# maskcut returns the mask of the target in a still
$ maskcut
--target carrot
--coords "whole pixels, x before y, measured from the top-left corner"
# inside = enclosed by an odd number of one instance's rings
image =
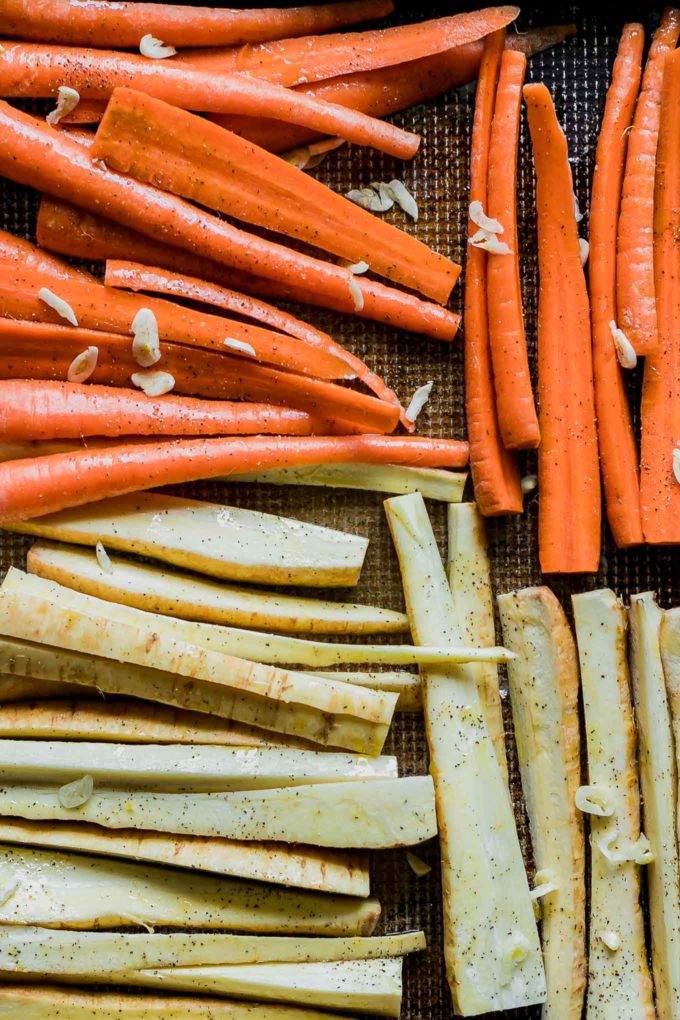
[[[38,516],[94,501],[150,488],[257,470],[339,462],[396,464],[410,466],[449,466],[460,458],[459,443],[416,437],[399,438],[375,436],[329,437],[257,437],[190,439],[140,443],[131,442],[112,447],[88,449],[0,463],[0,523]]]
[[[640,82],[644,29],[638,23],[624,26],[613,70],[598,141],[591,197],[589,270],[594,378],[599,448],[607,517],[617,547],[627,547],[643,542],[640,512],[638,454],[631,418],[624,374],[617,358],[611,324],[616,319],[616,258],[617,228],[626,150],[627,131],[631,123]]]
[[[646,541],[653,544],[680,543],[680,455],[676,452],[680,447],[680,138],[677,125],[677,115],[680,108],[680,50],[665,57],[660,117],[659,143],[657,152],[654,227],[654,271],[659,345],[656,353],[645,359],[641,410],[642,430],[641,473],[641,497],[643,530]]]
[[[543,573],[596,573],[599,564],[601,508],[588,295],[580,255],[573,197],[573,186],[566,139],[557,119],[550,91],[541,83],[524,86],[536,175],[539,272],[538,355],[541,444],[539,448],[539,558]]]
[[[95,215],[77,209],[63,202],[43,196],[38,214],[37,235],[40,244],[49,249],[73,257],[92,260],[133,258],[139,262],[165,268],[264,298],[316,305],[374,320],[413,333],[424,334],[443,341],[450,341],[456,334],[461,319],[458,315],[436,304],[425,302],[412,295],[386,286],[375,281],[357,278],[356,282],[362,292],[363,304],[361,310],[356,309],[349,291],[330,297],[307,285],[301,279],[285,284],[220,264],[216,261],[180,250]]]
[[[487,266],[487,296],[489,335],[499,427],[504,445],[509,449],[535,448],[541,439],[534,402],[527,351],[522,302],[517,224],[517,157],[523,85],[526,68],[525,54],[506,50],[502,55],[489,147],[487,216],[497,219],[504,229],[500,239],[510,248],[510,255],[489,255]]]
[[[206,8],[153,3],[92,0],[77,5],[67,0],[3,0],[3,29],[11,37],[71,45],[119,48],[137,48],[143,36],[150,34],[173,46],[223,46],[272,40],[328,31],[361,22],[381,18],[393,12],[392,0],[360,0],[286,9],[243,10]]]
[[[207,120],[130,89],[115,89],[95,138],[91,153],[113,169],[231,217],[301,240],[354,263],[366,260],[376,273],[445,303],[461,270],[454,263],[430,250],[425,244],[349,201],[303,171]]]
[[[653,262],[654,174],[659,128],[659,115],[665,54],[674,49],[680,36],[680,11],[669,7],[664,13],[650,47],[632,126],[629,134],[618,231],[616,277],[617,320],[638,355],[644,355],[656,350],[658,341]]]
[[[360,145],[369,145],[398,158],[409,159],[416,153],[420,140],[418,136],[357,112],[329,104],[269,82],[254,80],[243,74],[222,75],[178,66],[157,66],[167,62],[105,50],[83,49],[27,43],[3,42],[0,48],[0,95],[9,98],[42,98],[56,95],[58,88],[66,83],[86,99],[109,98],[116,87],[133,87],[172,104],[205,111],[269,116],[343,138]]]
[[[69,439],[97,436],[115,437],[128,435],[139,436],[245,435],[267,433],[297,435],[309,435],[313,430],[313,420],[303,412],[263,404],[204,401],[168,394],[161,398],[147,397],[137,391],[100,386],[44,381],[0,381],[0,433],[5,441]]]
[[[503,445],[497,417],[488,327],[487,294],[487,253],[481,249],[468,245],[465,280],[465,307],[464,358],[467,424],[470,447],[470,464],[476,500],[480,510],[486,517],[523,511],[519,472],[515,458]],[[487,178],[492,117],[501,60],[505,39],[502,31],[487,39],[478,77],[470,157],[470,201],[481,201],[486,208],[487,196]],[[478,228],[469,222],[470,236]]]
[[[27,241],[4,231],[0,230],[0,265],[5,266],[21,267],[27,270],[45,274],[60,278],[86,281],[94,278],[84,270],[78,269],[46,252]]]

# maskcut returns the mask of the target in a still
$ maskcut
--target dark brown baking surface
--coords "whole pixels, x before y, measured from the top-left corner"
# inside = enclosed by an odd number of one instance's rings
[[[413,163],[404,165],[379,154],[350,147],[331,154],[316,174],[340,193],[379,180],[402,179],[417,198],[421,219],[415,228],[395,211],[386,215],[442,252],[462,260],[467,203],[467,167],[473,99],[470,86],[398,116],[398,123],[423,133],[423,147]],[[523,8],[519,30],[537,23],[576,22],[579,32],[573,40],[529,61],[529,78],[550,86],[569,138],[576,188],[583,211],[587,210],[595,144],[610,69],[623,19],[643,20],[649,30],[659,16],[642,4],[538,4]],[[436,382],[430,400],[419,421],[420,431],[437,435],[464,436],[461,343],[447,346],[359,320],[305,308],[303,315],[326,329],[380,371],[406,402],[415,388],[430,378]],[[186,493],[304,519],[367,535],[372,540],[359,589],[334,595],[371,601],[397,608],[403,606],[398,571],[384,519],[381,496],[334,490],[205,484],[185,488]],[[424,927],[431,949],[406,962],[403,1020],[436,1020],[453,1015],[443,975],[436,844],[431,844],[419,853],[435,867],[430,875],[418,880],[407,866],[403,853],[384,854],[374,861],[374,889],[383,901],[383,930]],[[656,589],[663,605],[680,602],[678,554],[664,547],[617,552],[606,538],[598,576],[547,580],[565,601],[575,591],[608,585],[624,597],[633,592]],[[496,591],[542,582],[537,562],[536,494],[529,496],[523,517],[490,522],[489,531]],[[536,305],[536,256],[532,169],[525,123],[521,140],[520,235],[522,239],[524,292],[529,341],[534,350]],[[0,179],[0,226],[33,240],[37,197],[27,190]],[[424,772],[428,766],[421,720],[402,716],[396,723],[387,748],[398,754],[404,773]],[[410,21],[455,12],[459,4],[401,4],[396,20]],[[3,573],[11,563],[22,567],[29,539],[2,533],[0,564]],[[511,754],[512,779],[523,842],[528,845],[516,766]],[[439,503],[429,507],[444,552],[445,508]],[[457,286],[452,305],[460,311],[463,287]],[[518,1011],[517,1017],[536,1017],[540,1010]],[[535,461],[529,456],[524,470],[535,471]],[[587,237],[587,218],[582,224],[582,234]]]

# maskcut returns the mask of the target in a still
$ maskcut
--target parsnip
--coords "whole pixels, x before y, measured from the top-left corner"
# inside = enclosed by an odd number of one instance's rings
[[[630,680],[626,652],[626,618],[624,609],[612,591],[600,590],[572,596],[581,672],[587,740],[590,793],[603,804],[604,815],[590,814],[591,851],[591,894],[589,928],[589,966],[587,1000],[587,1020],[653,1020],[652,986],[647,960],[642,913],[640,909],[640,876],[638,862],[645,859],[645,847],[640,835],[640,811],[635,730],[630,693]]]
[[[680,776],[680,606],[664,612],[660,627],[660,646],[673,731],[676,760],[676,774]],[[680,839],[680,801],[676,811],[679,841]]]
[[[106,859],[79,854],[0,846],[0,884],[4,898],[0,906],[0,924],[25,925],[73,929],[147,925],[204,929],[334,935],[371,935],[381,909],[376,901],[287,889],[221,877],[190,874],[181,870]]]
[[[519,656],[508,665],[509,686],[522,784],[530,825],[538,885],[544,883],[555,887],[541,899],[542,941],[548,996],[542,1011],[543,1020],[581,1020],[586,979],[585,934],[585,853],[582,817],[575,805],[575,795],[580,783],[580,742],[578,705],[579,673],[574,639],[560,603],[548,588],[531,588],[497,597],[504,641]]]
[[[535,917],[511,805],[484,718],[474,672],[462,666],[423,672],[424,709],[432,773],[435,783],[441,849],[444,910],[444,954],[455,1009],[465,1016],[541,1002],[545,997],[545,981]],[[417,641],[457,641],[461,627],[422,497],[413,494],[388,500],[385,505],[400,564],[412,634]]]
[[[644,815],[644,828],[655,858],[645,869],[648,886],[652,956],[656,1009],[659,1020],[680,1020],[680,870],[676,824],[676,802],[677,776],[673,735],[659,642],[659,632],[663,613],[657,604],[653,593],[631,595],[629,615],[631,672],[639,743],[639,763]]]
[[[419,675],[401,671],[371,672],[324,671],[314,670],[315,675],[329,679],[333,679],[346,683],[354,683],[374,690],[391,691],[398,694],[399,698],[396,708],[396,712],[418,712],[422,710],[422,687]]]
[[[405,467],[393,465],[376,465],[340,463],[293,468],[276,469],[231,476],[224,480],[230,483],[235,481],[279,485],[303,485],[353,489],[398,494],[420,493],[426,498],[452,503],[459,502],[462,498],[467,476],[467,472],[455,472],[439,469]]]
[[[335,602],[245,588],[116,556],[110,556],[111,569],[103,570],[93,551],[82,547],[61,545],[41,541],[34,544],[27,556],[27,570],[82,592],[156,613],[216,624],[230,624],[247,628],[267,628],[288,633],[352,634],[408,631],[408,621],[403,613],[371,606]]]
[[[259,512],[149,492],[141,492],[6,525],[7,530],[94,547],[99,540],[108,549],[138,553],[161,561],[216,577],[252,583],[350,587],[358,582],[368,543],[365,538],[298,521]]]
[[[475,503],[464,503],[448,507],[448,579],[457,618],[460,622],[459,637],[467,643],[488,647],[496,645],[494,611],[486,533],[483,519]],[[497,666],[491,663],[481,663],[472,668],[476,679],[485,720],[506,785],[508,780],[504,725]]]

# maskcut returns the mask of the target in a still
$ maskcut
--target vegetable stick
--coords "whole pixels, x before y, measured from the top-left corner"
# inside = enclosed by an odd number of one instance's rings
[[[334,602],[242,588],[117,557],[110,557],[112,570],[102,568],[93,551],[38,542],[29,551],[27,561],[28,571],[96,596],[165,615],[216,624],[233,624],[248,628],[267,628],[288,633],[352,634],[405,632],[409,629],[405,614],[376,607]]]
[[[494,612],[487,539],[483,519],[474,503],[465,503],[448,508],[448,551],[447,574],[459,629],[460,639],[484,646],[493,646],[496,642]],[[475,675],[482,710],[487,731],[493,744],[498,763],[506,785],[508,780],[504,725],[499,683],[498,669],[494,664],[480,664],[468,668],[468,672]]]
[[[41,273],[63,279],[90,281],[94,278],[85,271],[72,266],[61,259],[53,256],[29,242],[0,229],[0,257],[4,267],[21,267],[26,271]]]
[[[539,450],[539,558],[543,573],[597,572],[599,562],[601,507],[588,297],[580,255],[574,210],[572,177],[564,134],[557,120],[552,98],[545,85],[529,84],[523,90],[528,112],[537,183],[537,213],[540,281],[538,339],[541,446]]]
[[[104,160],[109,167],[225,215],[302,241],[354,263],[367,260],[374,272],[445,304],[460,273],[460,267],[386,221],[380,220],[296,167],[211,122],[132,89],[118,88],[113,94],[92,145],[93,156]]]
[[[640,875],[637,861],[643,861],[646,842],[640,833],[638,772],[635,757],[635,730],[630,693],[630,681],[626,652],[626,619],[624,609],[611,591],[603,590],[572,596],[580,663],[587,739],[589,788],[602,803],[589,818],[591,838],[591,881],[589,965],[586,1014],[593,1020],[646,1020],[653,1020],[652,984],[648,968],[642,914],[640,908]]]
[[[489,146],[487,215],[499,222],[503,228],[502,239],[510,251],[503,255],[490,253],[487,262],[487,296],[489,335],[499,427],[504,445],[508,450],[538,447],[540,436],[530,377],[523,316],[520,273],[519,242],[517,227],[517,156],[521,115],[522,90],[526,69],[526,58],[524,54],[505,49],[501,60]]]
[[[522,499],[519,470],[513,455],[505,450],[500,433],[496,408],[490,346],[487,295],[488,256],[484,250],[468,244],[466,262],[464,360],[467,428],[470,447],[470,464],[476,501],[482,514],[488,516],[522,512]],[[487,183],[491,128],[497,81],[505,39],[504,33],[497,33],[486,40],[477,83],[470,161],[470,202],[478,201],[487,206]],[[471,236],[477,231],[476,226],[469,220],[468,229]]]
[[[659,1020],[676,1020],[680,1015],[680,958],[675,948],[680,942],[680,872],[676,825],[676,800],[677,780],[673,732],[660,649],[659,634],[663,611],[658,607],[653,593],[631,595],[629,615],[631,672],[639,743],[639,759],[645,830],[655,858],[647,867],[652,958],[656,1009]]]
[[[593,362],[598,439],[607,518],[617,547],[629,547],[643,542],[639,497],[638,454],[629,407],[624,373],[617,355],[611,324],[616,318],[616,236],[628,132],[632,119],[639,87],[644,36],[643,25],[627,23],[623,30],[614,66],[598,140],[590,212],[590,234],[589,275],[591,307]]]
[[[52,453],[69,451],[80,448],[84,443],[73,440],[68,441],[47,440],[38,442],[22,442],[0,443],[0,461],[22,459],[47,455]],[[107,442],[111,445],[115,445],[116,440],[99,440],[95,437],[93,442],[102,442],[105,446]]]
[[[680,610],[676,607],[664,612],[660,627],[660,643],[666,686],[671,714],[676,758],[676,770],[680,773]],[[680,813],[678,819],[678,835],[680,839]]]
[[[665,58],[657,157],[654,224],[654,268],[659,346],[657,352],[645,360],[641,408],[642,439],[641,444],[641,498],[642,524],[645,541],[652,544],[680,543],[680,490],[674,460],[680,434],[680,250],[677,240],[680,229],[680,138],[676,129],[676,116],[680,98],[680,53],[676,51]]]
[[[664,60],[665,55],[676,47],[680,33],[680,11],[667,7],[651,43],[631,129],[628,134],[626,163],[622,189],[617,241],[616,278],[617,321],[638,355],[653,353],[658,346],[653,258],[654,178],[659,128],[659,118]]]
[[[555,595],[547,588],[530,588],[497,597],[504,638],[518,655],[508,669],[509,685],[523,790],[527,805],[536,870],[535,886],[547,885],[546,893],[540,900],[542,921],[542,940],[548,995],[541,1014],[547,1020],[581,1020],[586,982],[585,925],[585,850],[582,818],[573,801],[580,783],[580,745],[578,703],[579,675],[575,644],[566,617]]]
[[[386,16],[394,10],[391,0],[362,0],[286,9],[247,10],[213,9],[154,3],[112,3],[102,0],[76,8],[67,0],[49,0],[38,7],[30,0],[9,0],[4,16],[4,30],[13,37],[71,45],[122,48],[137,48],[142,37],[148,33],[162,40],[165,44],[179,47],[223,46],[257,42],[323,32]]]
[[[440,500],[449,503],[457,503],[461,501],[467,477],[467,473],[447,471],[433,468],[412,468],[387,465],[321,464],[304,467],[258,472],[229,476],[229,482],[241,482],[277,485],[293,485],[322,486],[401,494],[420,491],[425,498]],[[465,458],[465,444],[461,444],[461,467]]]
[[[375,900],[332,896],[307,891],[282,889],[220,876],[188,874],[182,870],[76,854],[4,846],[0,848],[1,871],[17,888],[0,907],[1,924],[73,929],[119,927],[143,925],[222,930],[236,929],[246,932],[341,935],[368,935],[373,931],[381,908]]]
[[[423,699],[432,773],[435,783],[442,864],[444,919],[444,954],[455,1010],[465,1016],[544,1001],[546,992],[539,940],[512,809],[493,746],[484,722],[475,674],[462,668],[438,671],[429,670],[423,673]],[[399,560],[413,635],[419,641],[459,639],[463,625],[449,589],[422,497],[416,494],[391,498],[385,505]]]
[[[329,672],[316,670],[314,675],[349,683],[354,683],[376,690],[386,690],[398,693],[399,697],[396,708],[397,712],[418,712],[422,710],[422,690],[419,676],[402,671],[369,673],[361,672],[331,671]]]

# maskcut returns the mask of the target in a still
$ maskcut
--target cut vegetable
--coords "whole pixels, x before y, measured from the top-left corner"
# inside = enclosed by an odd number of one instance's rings
[[[396,711],[407,712],[418,712],[422,710],[422,689],[419,675],[405,672],[348,672],[342,671],[324,672],[315,670],[315,675],[337,680],[348,683],[355,683],[371,689],[393,691],[399,695]]]
[[[466,1015],[526,1005],[545,1000],[545,984],[538,933],[512,809],[493,746],[484,721],[474,671],[458,668],[422,674],[425,718],[436,793],[442,863],[445,960],[456,1011]],[[387,500],[385,508],[399,558],[412,632],[418,641],[459,639],[463,625],[450,592],[422,496],[410,495]]]
[[[660,628],[660,643],[665,679],[672,722],[676,759],[676,771],[680,774],[680,609],[676,608],[665,611]],[[678,818],[678,834],[680,839],[680,812]]]
[[[640,808],[637,766],[635,756],[635,730],[630,692],[630,680],[626,652],[626,619],[624,610],[612,591],[602,590],[572,596],[581,671],[587,741],[589,783],[611,790],[616,812],[608,817],[589,816],[591,839],[591,897],[589,922],[590,938],[587,1001],[588,1015],[606,1020],[654,1020],[652,984],[647,962],[643,921],[640,905],[640,876],[633,849],[640,838]],[[595,934],[600,931],[615,932],[620,938],[620,947],[614,954]]]
[[[431,468],[409,468],[387,465],[339,464],[320,464],[306,467],[275,470],[230,476],[229,482],[239,481],[278,485],[305,485],[357,489],[370,491],[403,494],[419,491],[424,497],[451,503],[460,502],[467,477],[466,473],[457,473]],[[466,452],[462,443],[461,448],[461,468],[467,459]]]
[[[545,1020],[581,1020],[586,982],[585,921],[585,850],[582,818],[574,801],[580,782],[580,745],[578,703],[579,675],[575,644],[562,607],[548,588],[531,588],[497,597],[504,639],[518,656],[507,668],[515,733],[524,794],[530,824],[537,883],[542,876],[546,888],[541,898],[542,940],[548,995],[542,1014]]]

